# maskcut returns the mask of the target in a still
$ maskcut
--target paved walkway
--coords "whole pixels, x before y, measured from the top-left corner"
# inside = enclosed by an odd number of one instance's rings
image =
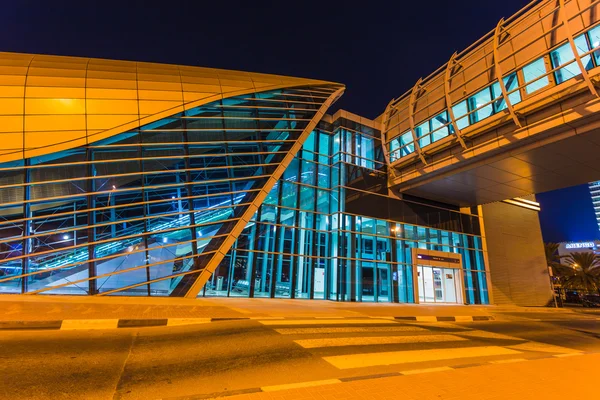
[[[515,318],[542,313],[546,315],[550,314],[554,317],[567,317],[573,314],[574,310],[562,309],[509,307],[466,305],[422,305],[379,303],[347,303],[319,300],[261,299],[233,298],[203,298],[197,299],[133,297],[24,296],[14,295],[0,295],[0,321],[34,321],[76,319],[147,319],[182,318],[304,317],[366,317],[371,316],[384,317],[425,316],[448,317],[453,316],[492,316],[496,319]]]
[[[438,371],[416,371],[410,375],[369,379],[339,383],[335,380],[321,382],[318,386],[277,390],[283,388],[269,388],[264,392],[237,395],[224,397],[228,400],[306,400],[339,399],[348,400],[395,399],[420,400],[437,399],[457,400],[554,399],[577,398],[596,398],[598,394],[596,382],[597,376],[597,367],[600,362],[600,354],[590,354],[571,357],[557,358],[480,366],[471,368],[445,369]],[[195,397],[185,397],[190,400]]]

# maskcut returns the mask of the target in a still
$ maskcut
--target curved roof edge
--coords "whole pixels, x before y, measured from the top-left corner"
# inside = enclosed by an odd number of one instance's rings
[[[302,78],[199,67],[75,57],[26,54],[0,52],[0,163],[20,160],[81,146],[124,132],[186,110],[225,98],[258,92],[310,85],[332,85],[340,88],[344,85],[332,82]]]

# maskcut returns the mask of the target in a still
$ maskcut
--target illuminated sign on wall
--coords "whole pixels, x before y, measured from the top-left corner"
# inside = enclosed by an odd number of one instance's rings
[[[595,243],[593,242],[579,242],[577,243],[567,243],[565,246],[566,249],[574,249],[591,248],[595,247]]]
[[[460,263],[460,259],[454,258],[436,256],[430,255],[418,254],[417,257],[420,260],[427,260],[440,262],[453,263]]]

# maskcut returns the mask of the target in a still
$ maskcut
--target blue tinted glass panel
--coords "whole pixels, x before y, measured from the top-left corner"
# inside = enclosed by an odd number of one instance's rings
[[[359,153],[361,157],[361,166],[372,169],[374,168],[374,161],[373,163],[374,155],[374,142],[373,138],[367,137],[361,135],[361,145]]]
[[[503,79],[509,99],[512,105],[518,104],[521,100],[520,90],[517,90],[518,84],[517,73],[513,73]],[[501,91],[500,84],[497,82],[492,85],[492,94],[494,101],[493,105],[494,107],[494,113],[499,112],[507,108],[507,106]]]
[[[491,102],[491,96],[490,89],[486,88],[473,96],[469,99],[469,107],[470,111],[475,111],[470,115],[471,119],[471,123],[475,123],[484,119],[492,115],[493,113],[493,108],[492,104],[487,104]]]
[[[446,111],[445,111],[435,117],[431,120],[432,142],[437,141],[449,135],[449,128],[448,126],[449,122],[448,115]]]
[[[468,113],[467,101],[465,100],[453,106],[452,108],[458,129],[462,129],[470,125],[468,117],[466,116]]]
[[[431,137],[429,136],[430,130],[430,124],[428,120],[415,128],[416,134],[419,139],[419,145],[421,148],[426,146],[430,144],[431,142]]]
[[[315,150],[315,132],[313,131],[308,137],[305,142],[302,149],[307,150],[314,152]]]
[[[284,182],[282,187],[281,198],[281,205],[285,207],[296,208],[297,200],[297,185],[288,182]]]
[[[400,145],[402,146],[401,151],[401,156],[405,156],[414,152],[414,146],[412,134],[411,132],[407,132],[400,136]]]
[[[315,204],[315,189],[310,187],[300,186],[300,204],[298,208],[305,210],[310,211],[314,210]]]
[[[588,33],[589,41],[591,45],[592,49],[596,49],[593,54],[594,54],[594,58],[597,66],[598,65],[600,64],[600,50],[598,50],[600,47],[600,26],[597,26],[589,31]]]
[[[290,163],[289,165],[284,172],[283,177],[284,180],[289,181],[297,182],[298,180],[299,166],[299,161],[297,157],[295,157]]]
[[[565,44],[550,53],[551,61],[554,69],[564,65],[567,65],[559,69],[554,73],[557,84],[559,84],[565,81],[581,74],[580,68],[575,59],[570,43]],[[589,50],[587,40],[583,34],[575,39],[575,44],[579,54],[584,54]],[[594,66],[589,55],[582,58],[582,63],[586,69],[590,69]]]
[[[308,161],[303,161],[301,165],[302,170],[300,182],[312,185],[316,184],[315,180],[316,168],[316,164]]]
[[[395,161],[399,156],[398,150],[400,146],[399,143],[399,139],[393,139],[389,144],[390,161]]]
[[[327,188],[329,187],[330,175],[330,167],[326,165],[320,164],[318,166],[318,186],[320,187]]]
[[[524,79],[526,84],[532,82],[532,83],[526,86],[525,89],[527,94],[530,94],[548,85],[549,84],[549,80],[547,76],[542,77],[544,78],[536,79],[546,74],[546,68],[543,57],[523,67],[523,73]]]

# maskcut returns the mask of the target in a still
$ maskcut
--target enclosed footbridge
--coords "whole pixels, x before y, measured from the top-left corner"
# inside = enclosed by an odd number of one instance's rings
[[[446,64],[424,79],[419,79],[411,90],[390,102],[381,118],[387,160],[391,166],[388,184],[393,191],[463,206],[470,206],[523,196],[600,179],[600,16],[600,0],[547,0],[532,2],[509,19],[500,21],[492,31],[461,53],[454,53]]]

